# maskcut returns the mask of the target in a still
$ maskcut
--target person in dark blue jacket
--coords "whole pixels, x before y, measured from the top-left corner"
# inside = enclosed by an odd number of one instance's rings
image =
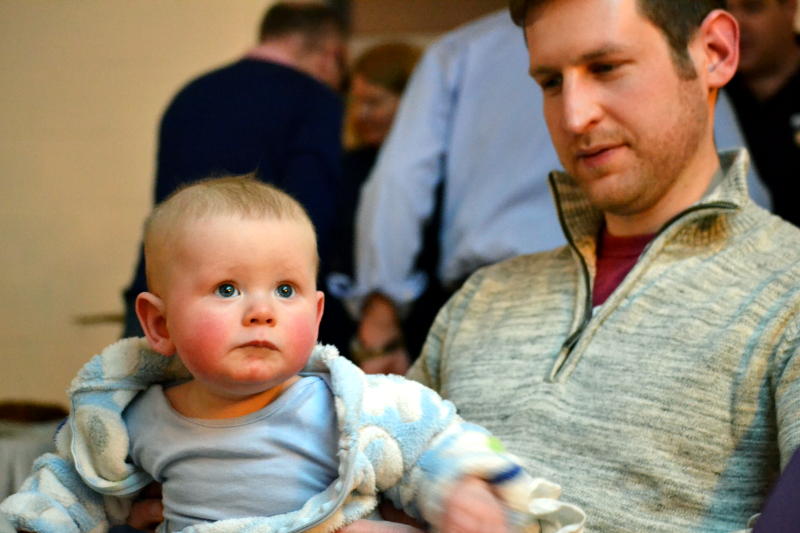
[[[259,44],[238,61],[202,75],[190,82],[177,93],[163,115],[160,127],[154,202],[158,203],[181,186],[213,175],[256,173],[259,179],[277,186],[299,200],[308,212],[316,228],[324,266],[335,218],[337,192],[341,175],[341,140],[342,102],[337,92],[343,76],[345,28],[336,11],[321,4],[277,3],[266,12],[260,27]],[[146,289],[142,250],[133,279],[125,292],[126,314],[123,337],[142,335],[133,307],[136,296]]]

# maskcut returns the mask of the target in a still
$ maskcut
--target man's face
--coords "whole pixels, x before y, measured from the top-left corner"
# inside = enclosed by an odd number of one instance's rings
[[[353,124],[354,129],[359,141],[366,145],[373,146],[380,146],[388,134],[400,100],[400,96],[382,86],[369,81],[363,76],[358,74],[353,77],[350,92],[350,101]]]
[[[564,167],[577,181],[594,205],[605,212],[621,216],[632,216],[658,208],[668,198],[680,194],[679,177],[695,155],[701,139],[710,137],[708,92],[697,79],[687,80],[678,74],[665,38],[659,29],[637,11],[636,0],[552,0],[533,12],[525,28],[532,75],[543,91],[544,113],[555,148]]]
[[[786,54],[786,45],[790,45],[794,32],[794,19],[797,2],[792,0],[728,0],[728,9],[735,17],[739,23],[741,33],[739,70],[746,75],[757,75],[762,72],[769,72],[779,65]]]
[[[313,77],[337,91],[341,89],[345,71],[345,57],[346,49],[343,37],[338,31],[328,31],[310,48],[298,59],[300,68]]]

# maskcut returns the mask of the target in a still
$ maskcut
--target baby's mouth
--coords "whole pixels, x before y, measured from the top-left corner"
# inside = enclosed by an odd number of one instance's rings
[[[249,347],[264,348],[272,350],[277,350],[277,346],[271,342],[266,340],[255,340],[244,344],[242,347]]]

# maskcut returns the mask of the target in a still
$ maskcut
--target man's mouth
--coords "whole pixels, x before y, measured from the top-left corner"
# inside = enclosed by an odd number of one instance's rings
[[[597,145],[587,148],[579,149],[577,152],[577,157],[582,159],[587,158],[594,157],[602,153],[610,150],[615,148],[620,145],[614,144],[605,144],[601,145]]]
[[[615,152],[623,146],[623,145],[617,143],[613,144],[602,144],[580,149],[576,153],[576,159],[582,163],[590,166],[601,165],[607,162],[608,158],[612,156]]]

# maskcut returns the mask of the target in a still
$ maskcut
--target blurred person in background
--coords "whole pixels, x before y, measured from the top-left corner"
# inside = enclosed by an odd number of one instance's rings
[[[348,152],[348,156],[354,153],[370,151],[374,156],[388,134],[400,101],[401,96],[421,54],[421,48],[408,43],[398,42],[389,42],[369,48],[356,59],[351,72],[350,97],[348,115],[354,135],[354,149]]]
[[[421,49],[411,44],[402,42],[387,42],[370,47],[356,59],[350,73],[350,84],[346,116],[345,139],[350,146],[344,154],[342,183],[339,192],[339,204],[336,233],[328,264],[322,266],[323,274],[330,281],[323,288],[327,292],[326,311],[321,324],[320,340],[337,346],[341,353],[348,354],[350,344],[356,330],[356,323],[345,309],[344,300],[353,275],[354,218],[361,188],[374,164],[381,146],[389,131],[399,104],[401,96],[421,54]],[[427,263],[429,269],[435,268],[435,260],[428,258]]]
[[[726,89],[735,109],[755,166],[772,195],[775,213],[796,225],[800,225],[800,210],[796,203],[800,170],[800,39],[794,25],[798,0],[728,0],[728,8],[739,22],[741,35],[740,54],[741,58],[737,74]]]
[[[311,2],[279,2],[269,8],[261,21],[258,44],[237,61],[202,75],[182,88],[167,107],[160,123],[154,203],[159,203],[181,186],[211,175],[256,173],[259,179],[274,184],[298,199],[308,212],[317,230],[323,261],[332,238],[341,169],[341,141],[342,103],[337,91],[342,83],[345,46],[345,27],[334,8]],[[134,311],[135,296],[147,290],[142,249],[132,282],[124,294],[126,307],[124,337],[143,335]]]

